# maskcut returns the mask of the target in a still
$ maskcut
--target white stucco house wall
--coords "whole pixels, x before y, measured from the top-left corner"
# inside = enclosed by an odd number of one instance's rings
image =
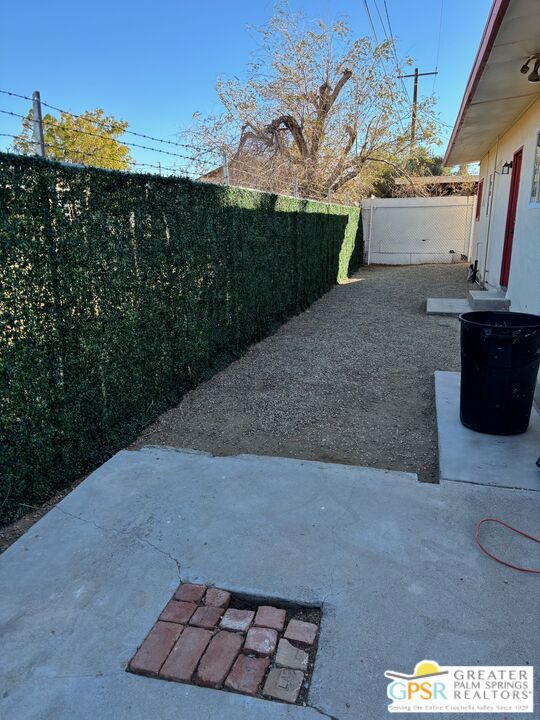
[[[480,161],[478,196],[470,258],[478,263],[478,281],[483,288],[502,292],[511,302],[510,310],[540,314],[540,80],[540,0],[494,0],[443,163],[447,166]]]

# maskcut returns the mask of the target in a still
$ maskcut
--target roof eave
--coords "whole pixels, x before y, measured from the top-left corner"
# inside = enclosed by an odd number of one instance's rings
[[[454,164],[449,161],[456,141],[464,119],[465,112],[472,101],[475,92],[488,59],[499,29],[509,5],[510,0],[494,0],[487,23],[484,30],[480,44],[467,84],[458,115],[443,161],[443,166],[450,166]],[[470,162],[479,160],[481,158],[471,158]]]

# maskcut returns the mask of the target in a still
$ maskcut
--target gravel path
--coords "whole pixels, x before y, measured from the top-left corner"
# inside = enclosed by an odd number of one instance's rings
[[[138,438],[132,449],[150,443],[203,450],[218,455],[245,453],[301,458],[416,472],[422,481],[437,481],[437,446],[433,383],[434,370],[459,370],[459,340],[457,319],[425,315],[426,297],[465,297],[467,289],[465,264],[362,268],[347,284],[336,287],[300,315],[287,322],[274,335],[252,347],[246,355],[185,396],[179,407],[165,413]]]

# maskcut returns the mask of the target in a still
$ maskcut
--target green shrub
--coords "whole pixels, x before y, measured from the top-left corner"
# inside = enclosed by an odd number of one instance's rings
[[[362,251],[360,210],[178,179],[73,167],[38,159],[0,153],[0,385],[3,400],[0,412],[1,481],[0,498],[5,523],[26,511],[21,503],[36,505],[129,442],[163,410],[177,403],[185,392],[242,353],[248,345],[268,335],[289,316],[298,313],[358,266]]]

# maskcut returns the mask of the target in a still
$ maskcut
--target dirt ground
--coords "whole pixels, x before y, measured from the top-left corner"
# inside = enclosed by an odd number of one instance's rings
[[[186,395],[179,406],[165,413],[130,447],[157,444],[203,450],[218,455],[245,453],[282,456],[416,472],[423,481],[436,482],[438,473],[433,374],[435,370],[459,370],[459,332],[457,319],[425,315],[426,297],[464,297],[467,291],[466,264],[362,268],[348,284],[337,286],[306,311],[283,325],[274,335],[253,346],[243,357]]]
[[[425,315],[426,297],[465,297],[467,265],[458,265],[376,266],[362,268],[347,284],[337,286],[303,313],[283,325],[274,335],[251,347],[243,357],[186,395],[179,406],[165,413],[139,437],[130,450],[153,443],[202,450],[221,455],[244,453],[281,456],[416,472],[422,481],[436,482],[438,473],[433,371],[459,369],[459,334],[457,319]],[[35,508],[12,525],[0,529],[0,553],[5,549],[83,480],[83,476],[39,508]]]

